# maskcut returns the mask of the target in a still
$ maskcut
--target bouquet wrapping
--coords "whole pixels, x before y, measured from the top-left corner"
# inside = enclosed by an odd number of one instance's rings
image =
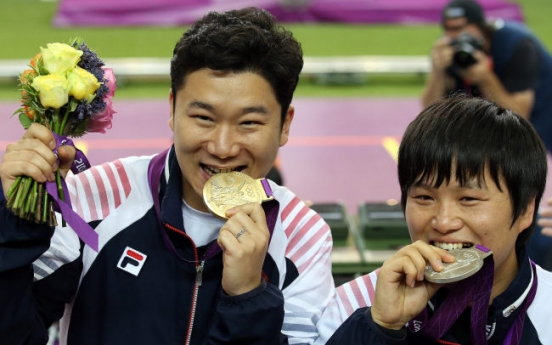
[[[112,119],[115,112],[112,107],[112,98],[116,89],[116,79],[111,68],[104,68],[104,62],[78,37],[69,43],[50,43],[30,61],[29,67],[20,74],[19,83],[21,94],[21,107],[14,112],[25,129],[33,123],[40,123],[52,131],[56,140],[55,155],[61,145],[73,145],[71,138],[77,138],[91,132],[105,133],[111,126]],[[65,183],[58,169],[55,182],[40,183],[27,176],[20,176],[7,193],[8,207],[19,217],[40,224],[57,225],[55,212],[61,212],[63,223],[67,221],[86,243],[97,250],[97,235],[80,217],[73,212]],[[71,169],[75,174],[91,167],[82,151],[78,150]]]

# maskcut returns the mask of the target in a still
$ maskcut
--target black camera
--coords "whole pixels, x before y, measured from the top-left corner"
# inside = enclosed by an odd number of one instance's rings
[[[477,61],[473,55],[474,51],[483,49],[483,39],[475,37],[470,34],[466,33],[461,33],[458,37],[451,42],[451,47],[452,45],[454,51],[453,56],[453,66],[462,69],[464,69],[476,63]]]

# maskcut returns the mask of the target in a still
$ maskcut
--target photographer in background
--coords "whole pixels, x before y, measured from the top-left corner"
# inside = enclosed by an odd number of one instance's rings
[[[521,24],[499,20],[486,22],[481,6],[473,0],[454,0],[444,7],[442,15],[442,24],[444,31],[444,36],[438,39],[433,48],[432,55],[432,70],[427,81],[423,97],[424,108],[442,97],[458,91],[490,100],[521,115],[531,121],[541,136],[548,150],[552,152],[552,58],[539,41],[526,27]]]
[[[492,21],[486,20],[481,6],[473,0],[453,0],[446,5],[442,13],[442,26],[445,34],[436,41],[431,54],[432,70],[427,80],[422,100],[424,108],[441,98],[459,92],[490,100],[505,108],[508,108],[530,121],[544,142],[548,152],[552,152],[552,57],[535,35],[524,25],[499,19]],[[552,270],[552,238],[546,236],[537,228],[528,248],[531,258],[545,269]],[[552,222],[552,218],[543,220]],[[548,204],[552,205],[552,198]]]

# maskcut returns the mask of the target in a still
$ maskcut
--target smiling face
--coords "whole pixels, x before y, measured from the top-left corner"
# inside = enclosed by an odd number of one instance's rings
[[[294,113],[293,106],[288,109],[282,125],[281,119],[281,108],[269,83],[260,75],[250,72],[235,73],[214,71],[209,69],[201,69],[187,75],[184,86],[174,95],[170,95],[171,111],[169,125],[174,134],[175,152],[182,172],[184,200],[192,207],[201,211],[208,211],[202,199],[202,191],[205,183],[214,173],[230,171],[241,171],[256,179],[264,177],[273,165],[279,148],[287,142],[291,123]],[[173,97],[175,97],[175,106],[173,111]]]
[[[492,297],[496,296],[506,289],[518,271],[516,252],[516,241],[518,234],[525,230],[533,221],[534,203],[530,203],[526,211],[512,224],[512,206],[509,192],[502,182],[499,190],[486,168],[483,182],[479,183],[476,179],[469,180],[462,186],[453,175],[448,184],[444,182],[436,189],[431,181],[417,184],[411,187],[407,194],[405,215],[412,242],[419,240],[438,246],[444,249],[450,249],[480,244],[492,250],[495,267],[495,277]]]

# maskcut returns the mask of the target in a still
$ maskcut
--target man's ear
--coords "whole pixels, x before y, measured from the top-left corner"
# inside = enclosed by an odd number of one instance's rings
[[[519,222],[519,232],[517,233],[520,233],[527,229],[532,223],[534,219],[535,209],[535,199],[533,198],[528,204],[526,209],[520,216],[518,220]]]
[[[169,102],[170,114],[168,122],[168,124],[172,132],[173,131],[174,133],[174,96],[172,92],[172,90],[170,90],[169,95]]]
[[[294,117],[294,108],[293,106],[289,106],[284,119],[283,121],[282,128],[280,136],[280,146],[284,146],[287,142],[289,137],[290,127]]]

